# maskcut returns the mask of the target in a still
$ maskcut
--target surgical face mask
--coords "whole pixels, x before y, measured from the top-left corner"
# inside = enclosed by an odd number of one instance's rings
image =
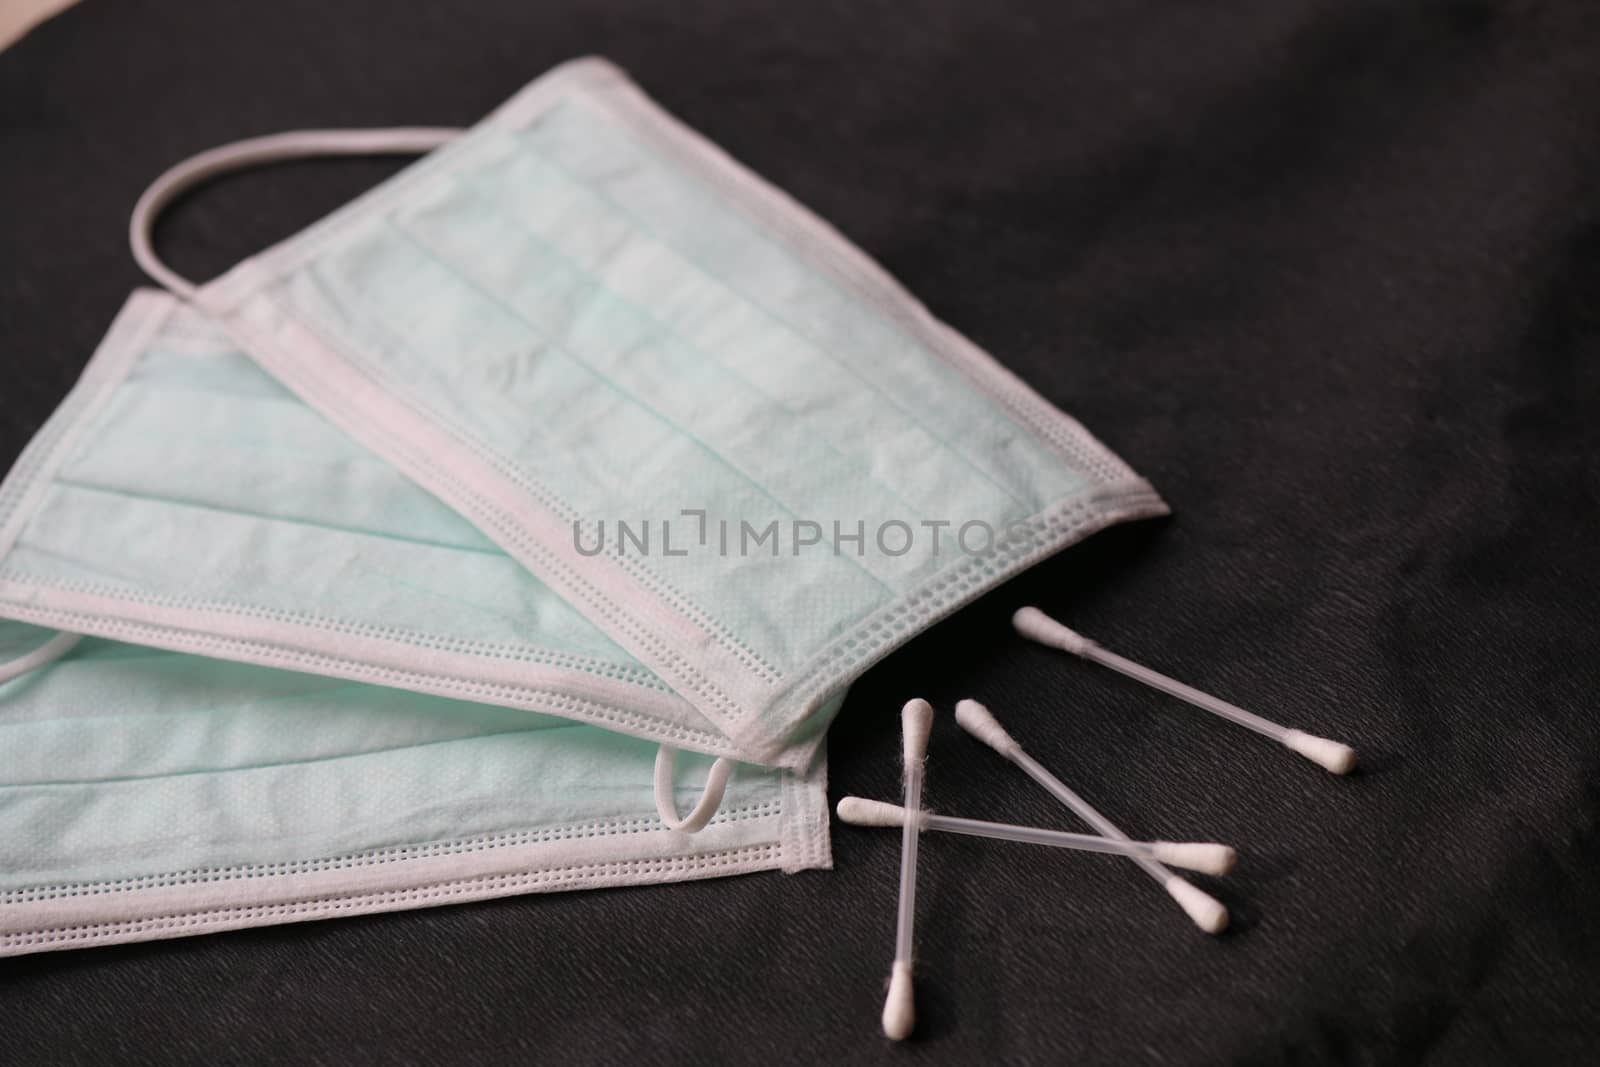
[[[278,385],[206,318],[165,293],[144,290],[130,298],[75,389],[0,486],[0,615],[71,631],[556,715],[715,755],[735,755],[734,745],[686,701],[464,520]],[[809,762],[809,750],[789,753],[795,765]]]
[[[795,870],[829,865],[826,800],[821,764],[806,775],[741,765],[733,769],[717,814],[695,835],[671,831],[658,820],[652,743],[556,717],[89,638],[50,664],[0,683],[0,955],[178,936],[240,927],[442,904],[519,893],[684,880],[770,869]],[[0,622],[0,671],[50,643],[51,631]],[[692,805],[710,759],[683,757],[667,790]]]
[[[613,67],[591,59],[542,77],[481,124],[325,221],[197,290],[158,263],[146,241],[155,211],[188,183],[259,156],[342,149],[322,135],[212,153],[172,172],[148,192],[133,222],[137,256],[154,275],[199,306],[281,383],[456,511],[676,693],[745,759],[782,763],[814,741],[832,698],[868,665],[943,615],[1042,558],[1110,523],[1165,511],[1152,489],[1081,428],[928,313],[836,232],[656,108]],[[580,530],[655,523],[654,550],[616,536],[588,552]],[[342,150],[417,148],[439,137],[417,131],[347,140]],[[662,545],[661,524],[674,521],[676,545]],[[901,552],[905,528],[921,539]]]

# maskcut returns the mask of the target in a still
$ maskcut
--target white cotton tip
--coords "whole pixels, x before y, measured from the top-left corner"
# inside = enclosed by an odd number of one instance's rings
[[[901,827],[905,820],[905,809],[901,805],[853,796],[848,796],[841,799],[836,808],[839,818],[846,823],[859,826]]]
[[[888,992],[882,1015],[882,1024],[885,1035],[895,1041],[903,1040],[909,1036],[915,1025],[914,992],[910,963],[903,961],[896,961],[893,966]]]
[[[1022,750],[985,706],[972,699],[964,699],[958,703],[955,713],[956,722],[970,734],[1007,757]]]
[[[903,758],[906,763],[920,763],[926,756],[929,736],[931,731],[934,712],[932,706],[925,699],[915,698],[905,704],[902,711],[903,743]]]
[[[1232,871],[1237,861],[1236,851],[1230,846],[1213,843],[1173,842],[1153,842],[1152,855],[1155,860],[1164,864],[1213,875],[1224,875]]]
[[[1356,753],[1350,746],[1331,740],[1310,735],[1297,730],[1289,730],[1281,740],[1287,748],[1320,765],[1332,773],[1343,775],[1348,773],[1356,766]]]
[[[1034,607],[1024,607],[1015,612],[1012,620],[1015,630],[1024,637],[1049,647],[1060,649],[1080,656],[1093,642]]]
[[[1178,877],[1174,876],[1165,883],[1165,888],[1199,928],[1210,934],[1219,934],[1228,927],[1229,915],[1224,905],[1198,888]]]

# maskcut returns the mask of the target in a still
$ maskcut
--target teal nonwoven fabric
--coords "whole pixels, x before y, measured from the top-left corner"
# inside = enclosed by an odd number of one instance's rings
[[[826,801],[820,764],[807,775],[742,765],[736,768],[717,816],[697,835],[667,831],[658,818],[651,785],[656,744],[568,719],[91,638],[54,663],[0,685],[0,954],[533,891],[827,865]],[[45,629],[0,622],[0,662],[24,653],[51,636]],[[697,797],[710,758],[688,755],[679,759],[675,789],[685,807]]]
[[[285,390],[203,316],[163,293],[145,290],[131,298],[74,392],[0,487],[0,614],[66,629],[561,715],[705,752],[731,754],[732,744],[662,681],[462,518]]]
[[[198,290],[193,298],[280,381],[457,510],[664,681],[753,759],[778,760],[826,700],[889,649],[1031,563],[1107,524],[1166,510],[1151,488],[1087,432],[930,314],[833,230],[661,111],[611,65],[593,59],[566,65],[538,80],[479,125],[315,226]],[[573,527],[604,522],[665,522],[689,512],[757,532],[808,523],[863,540],[820,550],[728,551],[714,538],[686,552],[575,551]],[[892,521],[926,533],[917,551],[897,552],[876,537]]]

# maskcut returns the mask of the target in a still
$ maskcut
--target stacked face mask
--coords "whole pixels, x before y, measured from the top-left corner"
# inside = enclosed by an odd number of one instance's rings
[[[703,716],[461,517],[342,432],[263,372],[213,322],[165,293],[142,291],[131,297],[72,394],[29,447],[0,492],[0,612],[65,630],[555,714],[718,755],[732,754],[732,746]]]
[[[741,765],[730,777],[717,814],[695,835],[666,829],[657,815],[651,768],[655,745],[545,714],[459,701],[88,638],[65,657],[0,687],[0,956],[564,889],[663,882],[780,868],[790,870],[828,865],[826,798],[820,766],[809,776]],[[20,624],[0,622],[0,655],[23,653],[49,634]],[[709,758],[684,759],[681,778],[704,777]],[[700,791],[691,781],[675,791],[687,803]]]
[[[267,154],[222,150],[173,172],[148,193],[133,223],[139,259],[199,311],[152,294],[136,295],[79,386],[0,488],[0,616],[182,653],[310,673],[564,718],[678,748],[793,770],[808,825],[825,826],[817,745],[850,680],[899,643],[1031,563],[1112,522],[1164,511],[1154,492],[1096,440],[928,313],[835,232],[657,109],[612,66],[592,60],[569,64],[534,83],[483,123],[313,228],[197,290],[158,264],[145,241],[155,210],[190,181]],[[657,762],[660,818],[678,826],[671,759]],[[721,760],[685,828],[708,819],[731,764]],[[826,861],[807,830],[779,862],[796,867]],[[330,150],[392,147],[409,139],[352,134]],[[311,135],[278,139],[272,154],[320,149]],[[48,862],[70,880],[71,849]],[[344,787],[359,795],[367,776],[353,771]]]

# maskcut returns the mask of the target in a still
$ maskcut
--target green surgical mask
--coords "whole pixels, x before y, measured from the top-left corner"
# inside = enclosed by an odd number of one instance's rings
[[[129,299],[74,390],[0,486],[0,615],[70,631],[553,714],[712,754],[733,755],[734,746],[686,701],[464,520],[276,383],[206,318],[165,293],[143,290]]]
[[[0,956],[455,902],[519,893],[682,880],[772,869],[828,866],[826,797],[821,763],[806,775],[741,765],[733,769],[717,814],[695,835],[668,830],[657,817],[652,744],[568,719],[89,638],[48,664],[0,684]],[[0,621],[0,664],[14,663],[50,642],[50,631]],[[698,755],[679,762],[676,799],[692,805],[711,761]]]
[[[213,324],[165,293],[145,291],[131,297],[72,393],[0,486],[0,613],[43,625],[268,666],[286,667],[567,718],[661,742],[657,776],[671,781],[680,746],[723,757],[733,750],[689,705],[455,514],[312,411],[258,368]],[[658,811],[665,826],[695,831],[716,811],[729,762],[714,763],[702,800],[684,814],[665,790]],[[815,745],[791,750],[800,771],[811,764]]]
[[[611,65],[586,59],[543,76],[480,124],[324,221],[197,290],[158,262],[146,241],[156,211],[187,184],[236,165],[300,152],[398,150],[441,140],[438,131],[288,136],[214,152],[173,170],[146,194],[133,223],[137,256],[155,276],[198,306],[282,384],[456,511],[675,693],[744,759],[802,764],[836,695],[867,666],[945,614],[1042,558],[1112,522],[1165,511],[1152,489],[1080,427],[935,318],[836,232],[658,109]],[[691,513],[702,523],[693,544],[680,524],[677,551],[643,550],[619,538],[587,553],[575,530],[608,522],[665,523]],[[722,531],[776,531],[778,550],[725,547]],[[902,527],[924,534],[914,550],[899,551]],[[328,593],[297,605],[329,614]],[[799,545],[814,529],[827,535],[822,547]]]

